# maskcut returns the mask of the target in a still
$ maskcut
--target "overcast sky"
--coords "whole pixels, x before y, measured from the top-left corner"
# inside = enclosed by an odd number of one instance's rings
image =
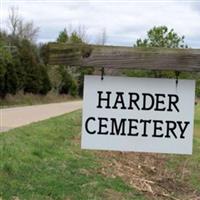
[[[28,21],[32,20],[36,26],[40,27],[40,31],[38,37],[39,42],[54,41],[58,35],[58,33],[66,27],[72,26],[75,28],[81,25],[86,27],[89,43],[95,43],[103,29],[105,29],[107,34],[107,44],[116,45],[123,45],[132,46],[135,42],[137,38],[144,38],[148,30],[154,26],[166,25],[170,28],[172,28],[180,35],[184,35],[186,44],[193,48],[200,48],[200,1],[185,1],[181,0],[177,1],[173,0],[169,1],[147,0],[134,1],[100,0],[92,0],[88,1],[84,0],[37,0],[33,1],[15,0],[1,0],[1,8],[0,12],[1,18],[1,26],[5,28],[9,7],[13,6],[17,7],[21,16]]]

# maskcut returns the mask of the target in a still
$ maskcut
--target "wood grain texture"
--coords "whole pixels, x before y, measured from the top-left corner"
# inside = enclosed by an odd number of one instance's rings
[[[187,71],[200,71],[200,49],[179,49],[157,48],[135,48],[129,47],[107,46],[89,45],[79,44],[75,45],[67,44],[49,43],[49,64],[62,64],[74,66],[91,67],[119,68],[130,69],[136,69],[159,70],[164,70]]]

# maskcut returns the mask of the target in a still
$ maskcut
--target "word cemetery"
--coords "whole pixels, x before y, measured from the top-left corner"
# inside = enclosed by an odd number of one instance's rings
[[[105,76],[103,80],[98,76],[85,76],[84,95],[83,116],[82,131],[82,148],[87,149],[117,150],[122,151],[156,152],[167,153],[192,154],[192,149],[194,106],[195,96],[194,98],[195,85],[194,81],[188,80],[179,80],[177,85],[176,80],[168,79],[137,78],[117,77],[113,77]]]

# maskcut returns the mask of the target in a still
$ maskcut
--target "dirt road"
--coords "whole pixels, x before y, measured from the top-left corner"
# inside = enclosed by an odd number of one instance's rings
[[[71,101],[73,102],[55,103],[42,105],[26,106],[22,107],[10,108],[0,109],[0,132],[9,130],[10,129],[18,127],[29,124],[30,123],[40,121],[52,117],[64,114],[81,108],[82,106],[82,101]]]

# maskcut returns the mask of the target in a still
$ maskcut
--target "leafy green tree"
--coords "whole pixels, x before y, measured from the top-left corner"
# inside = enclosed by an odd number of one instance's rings
[[[45,63],[40,56],[38,47],[32,43],[32,41],[28,39],[23,39],[15,35],[9,35],[5,32],[0,32],[0,97],[3,98],[9,93],[12,94],[16,94],[19,90],[32,93],[39,94],[46,94],[51,88],[51,84],[48,73],[48,67],[41,63]]]
[[[40,59],[38,50],[36,46],[32,44],[27,40],[22,40],[20,43],[20,55],[21,65],[23,66],[24,70],[24,78],[25,76],[24,82],[24,86],[23,88],[25,93],[32,93],[37,94],[41,93],[42,94],[46,94],[51,88],[51,86],[47,71],[47,67],[46,69],[40,62]]]
[[[8,42],[8,38],[6,34],[4,33],[0,33],[0,95],[1,97],[5,97],[7,93],[15,94],[17,92],[19,85],[19,80],[17,72],[17,63],[18,59],[13,57],[12,48],[7,44]]]
[[[67,32],[67,31],[65,28],[64,30],[60,32],[58,38],[57,37],[57,42],[62,43],[66,43],[67,42],[69,38]]]
[[[46,95],[51,89],[52,88],[50,79],[48,73],[47,74],[48,70],[47,67],[44,65],[40,64],[39,67],[40,75],[39,80],[40,78],[40,84],[39,93],[43,95]]]
[[[14,76],[15,72],[16,74],[17,79],[16,80],[17,82],[15,83],[17,87],[16,90],[16,92],[20,90],[23,90],[24,85],[25,75],[24,67],[21,63],[20,54],[20,49],[19,51],[20,46],[19,45],[21,41],[22,40],[20,40],[16,38],[9,38],[9,44],[12,45],[11,52],[13,60],[12,62],[13,66],[12,69],[9,70],[11,74],[12,72]],[[10,80],[12,80],[12,74],[8,75],[8,79],[10,76]]]
[[[187,45],[185,45],[184,40],[184,36],[180,36],[172,29],[169,30],[166,26],[155,26],[147,32],[147,38],[143,39],[137,39],[136,44],[135,42],[134,47],[145,48],[157,47],[164,48],[187,48]],[[161,77],[165,77],[172,78],[176,75],[174,75],[174,72],[170,71],[163,72],[158,71],[146,70],[131,70],[133,71],[128,70],[124,72],[126,73],[125,74],[129,76],[142,77],[157,77],[157,78]]]
[[[154,27],[147,32],[147,38],[143,39],[138,39],[134,45],[134,47],[143,47],[143,48],[147,47],[151,47],[172,48],[188,48],[184,41],[185,37],[184,36],[180,36],[172,29],[169,30],[166,26],[157,26],[159,27]],[[146,77],[144,76],[151,77],[161,77],[174,78],[176,74],[172,71],[161,71],[163,72],[155,71],[147,71],[149,70],[143,71],[139,70],[135,70],[129,71],[129,70],[124,73],[128,75],[129,76],[141,76]],[[196,95],[200,97],[200,73],[191,73],[183,72],[180,74],[180,78],[185,78],[196,79]]]
[[[5,82],[5,76],[7,72],[7,65],[10,63],[12,63],[12,57],[9,51],[7,51],[4,47],[3,43],[1,41],[0,50],[0,96],[3,97],[5,96],[7,92],[6,93]]]
[[[157,26],[159,27],[154,27],[147,32],[147,35],[148,37],[142,40],[143,39],[138,39],[135,44],[134,47],[156,47],[173,48],[184,48],[188,46],[184,44],[184,36],[179,36],[175,31],[174,33],[174,29],[169,30],[166,26]]]
[[[35,51],[35,47],[27,40],[22,40],[20,43],[19,47],[21,64],[23,66],[24,70],[24,92],[27,92],[36,94],[39,92],[39,88],[40,84],[38,77],[39,77],[38,62],[39,61],[37,57],[37,55]]]
[[[59,83],[58,88],[58,92],[61,94],[69,94],[73,96],[76,96],[78,93],[78,88],[77,81],[74,77],[72,67],[62,65],[58,67],[59,71],[59,74],[54,73],[52,77],[52,72],[51,74],[51,78],[53,78],[53,87],[54,89],[57,88],[57,83]],[[83,43],[83,40],[82,40],[80,35],[75,31],[72,32],[68,37],[67,30],[65,29],[59,33],[57,40],[57,42],[64,43],[62,42],[66,43],[67,42],[77,44]],[[60,81],[58,82],[57,80],[59,77]],[[43,49],[43,55],[45,51]],[[55,79],[56,81],[56,86],[55,83]]]
[[[4,77],[5,85],[5,89],[6,93],[9,93],[14,95],[14,93],[15,95],[18,89],[18,81],[17,70],[13,64],[14,63],[7,63],[6,67],[7,69]]]
[[[80,36],[78,35],[76,31],[72,32],[72,33],[70,37],[70,42],[73,43],[83,43],[83,42]]]
[[[62,94],[69,94],[73,96],[76,96],[77,94],[81,96],[83,95],[83,84],[84,74],[91,74],[94,70],[90,68],[84,69],[77,67],[74,71],[73,67],[61,65],[62,66],[57,66],[59,70],[58,69],[59,73],[58,75],[55,70],[56,66],[52,69],[50,70],[50,74],[52,81],[54,90],[55,89],[56,89],[58,84],[58,92]],[[74,30],[70,35],[68,35],[66,29],[65,30],[60,32],[58,38],[57,37],[57,42],[66,42],[76,44],[86,44],[85,40],[86,36],[86,34],[84,28],[79,27],[78,31]],[[83,55],[87,55],[90,53],[91,49],[89,49],[86,45],[84,46],[85,45],[81,46],[81,51]],[[68,36],[67,38],[66,35]]]

